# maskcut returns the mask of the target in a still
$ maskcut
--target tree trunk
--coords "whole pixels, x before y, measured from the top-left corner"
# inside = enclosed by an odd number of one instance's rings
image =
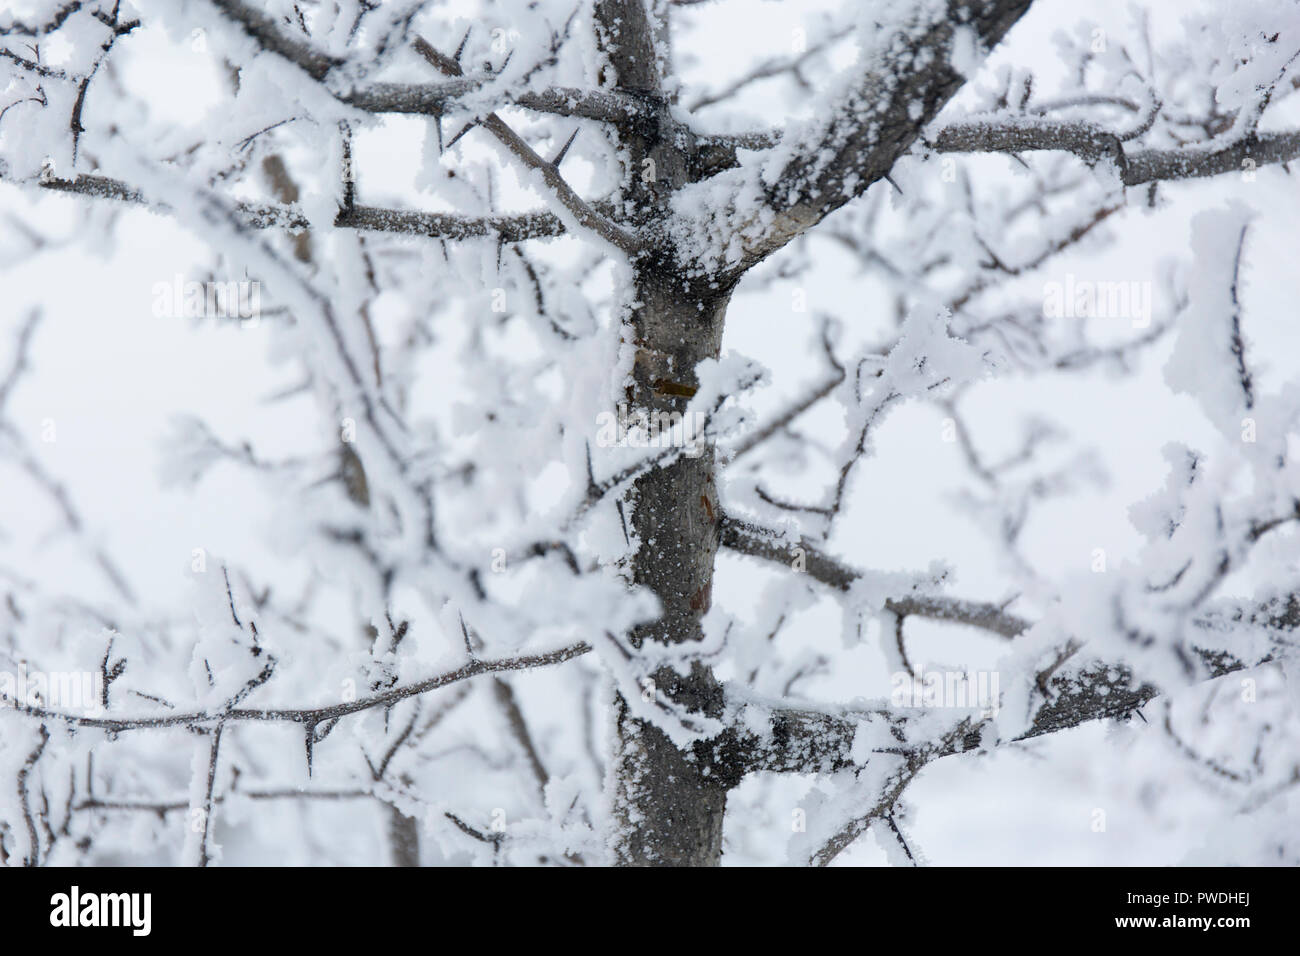
[[[627,163],[621,196],[648,247],[631,258],[634,277],[630,300],[634,304],[627,331],[637,351],[626,402],[636,415],[684,414],[698,381],[696,367],[701,360],[718,356],[730,286],[719,288],[703,278],[686,279],[666,228],[674,193],[689,183],[693,136],[674,121],[660,74],[669,56],[667,25],[646,0],[596,0],[593,10],[603,62],[598,80],[639,103],[616,128]],[[623,697],[616,700],[617,750],[610,764],[615,816],[614,858],[622,865],[718,865],[727,786],[698,762],[694,752],[679,750],[661,730],[636,718]],[[631,574],[634,583],[652,590],[662,602],[662,618],[635,630],[630,637],[634,650],[649,641],[673,646],[701,640],[701,619],[710,606],[719,512],[712,445],[706,443],[697,456],[682,455],[637,479],[627,498],[636,539]],[[710,670],[697,661],[685,678],[666,667],[653,674],[655,697],[712,716],[721,715],[721,691]]]
[[[397,867],[420,867],[419,834],[419,825],[416,819],[408,816],[395,807],[386,806],[391,866]]]
[[[636,548],[632,566],[632,581],[653,591],[664,605],[661,619],[634,631],[630,640],[637,649],[649,641],[675,645],[702,639],[701,619],[710,606],[719,512],[712,445],[705,442],[698,457],[683,455],[639,478],[629,495]],[[617,835],[614,852],[622,865],[718,865],[727,786],[698,762],[693,752],[680,751],[662,731],[637,719],[621,696],[617,702],[618,751],[613,762]],[[701,359],[718,356],[729,290],[690,288],[669,269],[644,268],[638,272],[634,299],[639,305],[631,320],[637,352],[628,398],[630,407],[648,415],[683,412],[697,384],[696,365]],[[714,717],[721,713],[721,690],[709,669],[697,662],[685,678],[666,666],[654,674],[655,695]]]

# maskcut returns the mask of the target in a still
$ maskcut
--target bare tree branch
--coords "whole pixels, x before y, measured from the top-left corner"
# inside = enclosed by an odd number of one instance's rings
[[[509,683],[499,678],[494,678],[492,684],[494,696],[506,719],[512,734],[522,750],[537,784],[539,793],[543,793],[549,780],[549,775],[543,764],[513,690]]]
[[[495,238],[510,243],[564,235],[568,229],[555,214],[543,212],[508,215],[473,217],[358,205],[340,212],[333,222],[334,228],[347,228],[365,232],[389,233],[455,240],[478,238]],[[50,178],[34,183],[43,189],[143,205],[157,212],[169,212],[166,206],[148,202],[138,189],[119,180],[83,173],[74,180]],[[251,228],[297,231],[310,228],[310,223],[296,206],[239,202],[233,207],[241,223]],[[6,176],[6,171],[0,166],[0,180],[18,182]],[[597,204],[596,209],[609,210],[608,204]]]
[[[889,819],[898,800],[906,788],[927,764],[937,756],[949,752],[961,752],[953,748],[972,731],[970,726],[964,721],[934,744],[919,751],[907,755],[902,764],[889,778],[882,791],[878,802],[868,812],[849,821],[813,854],[809,862],[819,867],[828,865],[840,853],[849,846],[874,823],[882,818]]]
[[[831,111],[820,140],[798,150],[769,191],[768,204],[778,214],[759,239],[747,243],[746,267],[774,252],[881,179],[966,80],[949,64],[957,25],[972,31],[986,48],[994,47],[1030,7],[1031,0],[949,0],[944,9],[918,11],[916,20],[905,24],[894,38],[877,45],[887,51],[869,59],[867,72]]]
[[[213,712],[198,711],[152,715],[111,717],[91,717],[61,712],[13,702],[10,709],[38,718],[61,721],[70,725],[120,732],[143,729],[198,726],[219,722],[242,721],[287,722],[301,724],[309,728],[372,708],[384,706],[484,674],[543,667],[561,663],[590,652],[593,647],[585,641],[548,651],[510,658],[472,660],[453,670],[349,702],[314,708],[234,708]]]
[[[1170,149],[1147,149],[1126,153],[1119,136],[1094,124],[1083,122],[1060,122],[1017,118],[1012,121],[965,121],[944,127],[935,138],[934,147],[939,152],[1019,152],[1050,150],[1070,152],[1092,165],[1104,159],[1115,163],[1124,186],[1135,186],[1158,181],[1200,178],[1290,162],[1300,156],[1300,131],[1254,134],[1227,145],[1217,146],[1212,142]]]
[[[345,63],[342,59],[319,52],[308,43],[286,33],[270,18],[239,0],[209,0],[215,7],[236,23],[264,49],[292,62],[318,82],[324,81],[331,72]]]
[[[194,809],[199,811],[197,820],[192,824],[200,827],[197,841],[197,867],[207,867],[210,861],[208,844],[213,808],[213,798],[223,725],[219,722],[208,736],[209,758],[206,769],[206,776],[203,783],[203,806]]]
[[[455,109],[461,101],[479,90],[491,77],[464,77],[431,84],[376,83],[343,96],[344,102],[371,113],[389,113],[443,116]],[[506,104],[546,113],[607,122],[619,122],[637,114],[642,106],[635,100],[612,91],[559,87],[553,87],[538,91],[526,91],[506,94]]]
[[[25,760],[17,775],[17,793],[22,810],[29,840],[29,852],[24,861],[24,866],[35,867],[40,865],[40,841],[30,806],[27,781],[32,770],[40,759],[49,741],[49,732],[43,723],[38,729],[40,739],[37,745]]]
[[[805,571],[813,579],[841,591],[847,591],[862,574],[826,555],[810,542],[801,538],[792,546],[781,533],[729,516],[723,516],[720,544],[734,551],[791,567],[796,558],[795,549],[799,549]],[[1028,628],[1029,622],[1007,613],[999,605],[926,595],[918,595],[887,600],[885,608],[898,616],[914,616],[972,626],[1006,637],[1014,637]]]
[[[820,54],[850,33],[851,29],[838,29],[814,43],[809,44],[805,50],[793,58],[769,60],[749,70],[746,74],[717,90],[700,96],[690,104],[689,109],[693,112],[729,99],[755,82],[788,73],[798,76],[798,71],[810,59]]]
[[[540,173],[552,196],[583,226],[624,252],[634,252],[641,246],[637,238],[588,205],[569,185],[560,174],[556,165],[543,159],[495,113],[489,113],[480,123],[528,168]],[[414,43],[415,49],[434,67],[451,76],[459,76],[462,71],[458,62],[441,54],[422,38],[417,37]]]

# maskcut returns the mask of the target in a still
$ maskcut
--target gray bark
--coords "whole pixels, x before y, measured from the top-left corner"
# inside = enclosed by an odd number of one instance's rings
[[[912,39],[907,62],[898,64],[894,94],[881,96],[882,78],[870,75],[842,107],[826,135],[837,151],[834,161],[814,175],[822,150],[814,147],[787,169],[771,232],[750,249],[741,265],[727,274],[698,278],[694,262],[679,262],[658,222],[667,218],[671,195],[718,161],[710,145],[671,119],[660,73],[668,50],[657,42],[664,30],[647,0],[598,0],[594,9],[598,42],[609,64],[600,77],[602,87],[644,105],[615,126],[620,144],[630,160],[620,197],[645,245],[629,255],[635,275],[631,301],[638,303],[627,323],[637,353],[627,403],[639,414],[684,412],[697,385],[697,363],[718,356],[729,295],[743,273],[880,178],[963,81],[946,63],[954,22],[970,21],[987,44],[994,44],[1028,7],[1030,0],[951,0],[949,11]],[[676,747],[663,731],[636,718],[626,699],[616,699],[617,751],[609,769],[615,808],[614,856],[623,865],[716,865],[720,862],[726,794],[744,772],[733,759],[734,732],[686,751]],[[631,574],[634,583],[652,591],[662,601],[662,618],[630,635],[634,650],[649,641],[678,646],[702,639],[701,620],[711,602],[713,567],[722,528],[712,444],[697,457],[679,457],[639,478],[628,497],[636,539]],[[708,666],[696,660],[685,678],[666,667],[653,674],[655,693],[690,711],[721,717],[724,694]],[[925,104],[920,117],[913,115],[914,102]],[[884,130],[877,141],[872,119]],[[922,67],[920,50],[932,55]]]
[[[407,816],[395,807],[386,807],[391,864],[396,867],[420,867],[419,836],[419,824],[415,818]]]
[[[630,495],[637,546],[631,569],[634,582],[653,591],[664,607],[660,620],[635,630],[631,638],[634,648],[650,641],[676,645],[702,639],[701,619],[711,604],[713,568],[719,537],[714,449],[709,444],[698,457],[684,456],[639,478]],[[726,783],[690,754],[680,751],[661,730],[634,718],[621,698],[617,713],[619,749],[614,775],[615,803],[620,832],[615,851],[620,863],[636,865],[716,865],[720,858]],[[642,305],[633,318],[637,350],[630,396],[633,406],[649,413],[683,412],[690,400],[686,393],[697,387],[696,366],[702,359],[718,356],[727,299],[726,293],[685,290],[670,274],[647,268],[638,278],[636,297]],[[721,714],[722,692],[711,672],[698,662],[686,678],[665,667],[654,674],[655,694],[714,717]]]
[[[614,856],[621,865],[717,865],[721,855],[722,824],[727,786],[690,752],[678,749],[661,729],[637,719],[621,696],[615,701],[618,748],[610,767],[615,813]],[[718,540],[714,450],[710,444],[696,457],[681,456],[637,479],[628,497],[636,547],[630,570],[633,582],[652,591],[662,603],[661,619],[635,630],[630,637],[634,650],[649,641],[674,646],[702,639],[701,620],[711,601],[713,566]],[[661,83],[655,38],[664,28],[644,0],[599,0],[595,8],[598,38],[609,60],[601,83],[645,105],[616,129],[629,158],[622,194],[644,237],[664,236],[654,223],[667,217],[670,196],[689,181],[694,139],[671,119]],[[631,258],[635,276],[630,300],[638,304],[626,324],[636,355],[627,405],[645,415],[684,413],[698,384],[697,363],[718,355],[731,283],[720,289],[703,280],[687,281],[671,249],[653,245]],[[685,679],[666,667],[653,675],[656,697],[711,716],[721,713],[722,691],[709,669],[697,661]]]

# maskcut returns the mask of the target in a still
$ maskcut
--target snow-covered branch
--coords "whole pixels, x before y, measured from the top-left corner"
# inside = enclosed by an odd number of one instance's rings
[[[582,642],[547,651],[507,658],[473,659],[454,669],[351,701],[316,707],[278,707],[256,708],[232,706],[222,710],[93,717],[9,701],[9,709],[43,720],[119,733],[138,730],[152,730],[176,727],[198,727],[235,721],[280,722],[300,724],[313,733],[317,725],[376,708],[381,708],[481,675],[551,666],[591,652],[591,645]]]
[[[1300,131],[1260,133],[1225,145],[1197,144],[1174,148],[1126,150],[1119,135],[1094,124],[1080,121],[1031,121],[1017,118],[1003,121],[997,119],[965,121],[943,127],[933,140],[937,152],[996,152],[1065,151],[1092,165],[1103,160],[1114,164],[1125,187],[1155,182],[1208,177],[1290,162],[1300,156]]]
[[[792,142],[787,154],[777,157],[779,173],[773,178],[767,202],[776,216],[758,238],[747,242],[746,265],[766,257],[854,198],[884,176],[964,82],[964,76],[952,64],[952,57],[964,55],[962,44],[991,50],[1029,9],[1032,0],[951,0],[941,8],[924,7],[894,13],[898,20],[879,24],[865,17],[862,30],[864,72],[812,127],[782,141]]]
[[[503,242],[514,243],[566,234],[566,226],[556,215],[547,212],[475,217],[360,205],[340,210],[333,223],[335,228],[452,240],[479,238],[496,238]],[[32,185],[57,192],[145,205],[161,214],[172,211],[165,205],[147,203],[139,189],[123,181],[93,174],[81,174],[74,180],[55,178],[37,180]],[[299,208],[286,204],[237,202],[233,207],[241,224],[254,229],[283,229],[291,232],[309,229],[310,223]],[[608,204],[597,204],[596,209],[608,209]],[[0,167],[0,179],[6,178]]]

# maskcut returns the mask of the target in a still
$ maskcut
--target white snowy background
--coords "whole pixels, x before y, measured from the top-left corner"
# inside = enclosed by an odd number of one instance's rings
[[[202,240],[169,219],[144,210],[0,188],[0,363],[33,306],[44,313],[31,350],[33,369],[11,400],[9,412],[85,518],[87,534],[114,556],[134,592],[150,607],[181,621],[196,600],[191,561],[197,547],[291,593],[306,579],[310,560],[280,530],[287,521],[265,480],[220,463],[192,489],[165,484],[163,447],[177,416],[199,416],[225,441],[250,440],[259,453],[284,457],[319,453],[322,427],[309,396],[267,401],[300,381],[292,355],[276,355],[271,317],[255,328],[154,315],[155,284],[205,276],[214,259]],[[907,793],[906,831],[931,864],[1176,864],[1235,843],[1202,767],[1172,758],[1162,743],[1157,700],[1150,723],[1092,724],[977,759],[945,759],[926,769]],[[1204,446],[1214,431],[1190,396],[1173,394],[1162,376],[1172,343],[1165,339],[1142,355],[1132,377],[1095,370],[1072,376],[1008,378],[975,386],[962,401],[980,447],[992,459],[1014,451],[1025,417],[1047,416],[1097,457],[1098,477],[1036,509],[1022,537],[1023,552],[1048,580],[1088,571],[1096,547],[1114,567],[1137,556],[1142,543],[1127,509],[1162,488],[1168,470],[1161,449],[1171,441]],[[1031,291],[1071,271],[1081,278],[1152,281],[1159,308],[1161,264],[1190,261],[1192,217],[1235,200],[1253,212],[1243,276],[1248,350],[1261,390],[1277,389],[1300,369],[1300,271],[1293,265],[1300,196],[1286,170],[1265,167],[1251,182],[1235,175],[1162,186],[1160,207],[1147,210],[1138,189],[1105,229],[1114,244],[1073,253],[1025,281]],[[1006,569],[956,500],[970,480],[957,445],[941,440],[942,415],[932,406],[908,405],[895,411],[874,434],[876,453],[859,467],[831,547],[857,566],[914,572],[940,560],[956,569],[953,593],[990,600],[1007,595]],[[730,305],[724,347],[768,366],[771,385],[751,400],[758,420],[818,378],[815,315],[837,315],[851,343],[894,321],[872,282],[834,241],[814,238],[805,246],[814,270],[793,284],[773,277],[788,249],[745,280]],[[385,860],[381,813],[350,805],[274,806],[230,804],[215,832],[226,864],[371,863]],[[788,51],[792,35],[835,4],[728,0],[676,11],[685,24],[676,54],[685,92],[718,87],[760,59]],[[52,505],[11,462],[0,461],[0,568],[23,578],[51,580],[89,600],[110,596],[106,582]],[[153,121],[198,122],[224,83],[214,59],[151,25],[124,43],[116,62],[124,83],[147,92]],[[362,201],[431,208],[418,182],[427,157],[423,119],[389,116],[357,138]],[[730,796],[725,864],[784,862],[792,809],[815,782],[793,777],[777,783],[748,781]],[[1128,3],[1040,0],[983,70],[1007,63],[1053,74],[1052,34],[1085,16],[1118,37],[1132,24]],[[913,657],[972,667],[993,667],[1002,643],[966,628],[913,622]],[[887,663],[867,642],[842,659],[850,665],[801,685],[806,696],[836,701],[887,694]],[[543,743],[576,733],[575,704],[556,692],[552,671],[515,676],[515,688]],[[720,556],[714,600],[745,619],[781,574],[725,554]],[[716,114],[743,129],[805,115],[813,96],[774,96],[774,86],[758,82]],[[432,283],[391,290],[376,305],[379,337],[441,298]],[[838,613],[827,600],[812,607],[784,639],[812,648],[840,646]],[[424,368],[416,398],[436,420],[459,399],[457,368]],[[976,189],[992,191],[1018,174],[1011,159],[968,158]],[[1173,35],[1193,4],[1165,0],[1144,4],[1156,34]],[[460,778],[448,803],[485,813],[502,798]],[[811,433],[838,442],[844,427],[832,407],[808,416]],[[837,861],[845,865],[881,865],[886,854],[867,837]],[[166,863],[175,849],[146,843],[139,854],[122,848],[121,863]],[[594,170],[580,136],[565,171],[581,187]],[[303,769],[289,761],[263,771],[290,786],[303,786]],[[51,245],[29,256],[19,222],[35,223]],[[562,476],[542,477],[538,508],[561,492]],[[304,839],[304,814],[332,837],[312,848]],[[120,743],[97,750],[103,760],[130,761],[132,752]],[[1230,578],[1223,593],[1250,595],[1249,573]],[[132,740],[131,749],[181,746],[181,738]],[[1230,721],[1203,731],[1236,745]],[[1273,825],[1300,825],[1292,801]],[[791,311],[795,285],[807,296],[807,313]],[[289,735],[285,729],[251,726],[243,734]],[[1104,833],[1092,827],[1097,808],[1107,811]],[[437,656],[436,628],[420,631]],[[40,440],[50,421],[57,440]]]

